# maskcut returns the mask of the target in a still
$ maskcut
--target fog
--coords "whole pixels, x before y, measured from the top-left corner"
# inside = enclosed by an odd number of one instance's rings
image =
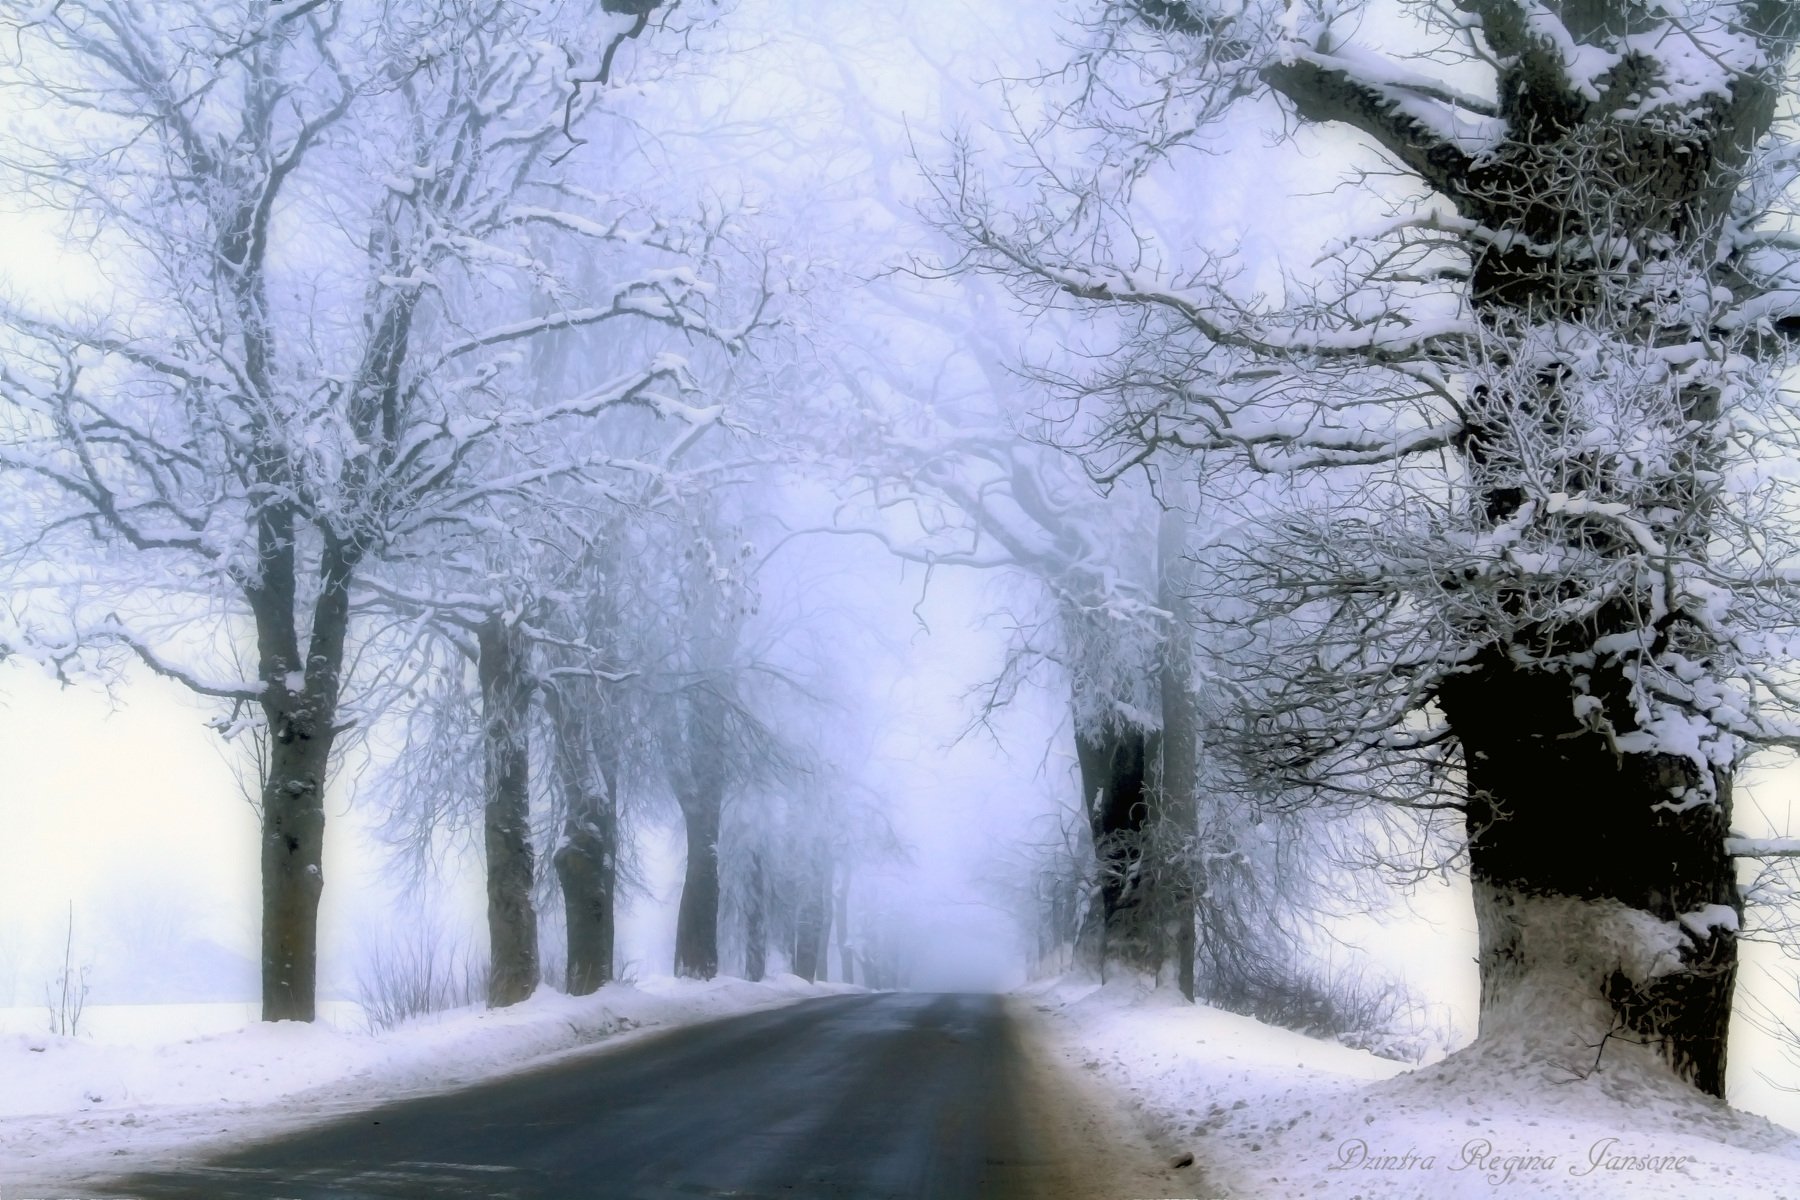
[[[1386,1054],[1442,1055],[1481,1031],[1478,897],[1632,905],[1647,988],[1664,986],[1666,953],[1736,955],[1740,884],[1759,878],[1766,944],[1746,946],[1745,994],[1793,1013],[1791,880],[1741,845],[1791,832],[1796,555],[1791,365],[1735,310],[1693,333],[1690,363],[1746,415],[1698,455],[1689,381],[1672,385],[1677,303],[1658,292],[1654,346],[1604,303],[1538,328],[1469,281],[1515,234],[1454,213],[1436,163],[1486,163],[1498,97],[1456,91],[1504,57],[1453,48],[1394,3],[1334,24],[1336,5],[1236,5],[1192,29],[1125,5],[921,0],[885,5],[367,5],[252,5],[254,18],[195,3],[173,24],[143,5],[71,2],[7,20],[20,46],[0,67],[15,126],[0,134],[0,404],[0,568],[0,1008],[33,1009],[73,974],[96,1005],[257,1002],[270,1022],[371,1005],[399,956],[425,954],[461,977],[468,1006],[658,978],[801,977],[887,990],[1001,992],[1060,975],[1164,989]],[[1357,69],[1334,49],[1349,32],[1449,81],[1375,80],[1383,113],[1444,106],[1429,169],[1267,80]],[[1537,822],[1515,879],[1471,878],[1475,843],[1522,812]],[[1605,874],[1707,845],[1711,890]],[[1704,271],[1667,294],[1723,306]],[[1771,200],[1767,243],[1792,237]]]
[[[0,753],[8,765],[0,834],[0,911],[7,915],[0,947],[0,998],[30,1006],[61,965],[65,916],[73,910],[76,960],[91,964],[94,1003],[182,1000],[252,1001],[257,997],[256,820],[238,773],[251,768],[204,726],[208,709],[176,686],[130,668],[110,689],[58,682],[28,666],[6,667]],[[906,860],[879,867],[884,893],[903,907],[915,962],[914,987],[995,991],[1024,978],[1021,934],[1002,902],[1020,846],[1054,790],[1047,773],[1067,776],[1068,762],[1051,744],[1064,718],[1043,700],[1003,715],[998,729],[968,734],[981,684],[998,663],[1000,643],[974,618],[986,581],[951,571],[922,593],[921,573],[878,561],[872,577],[853,572],[838,585],[861,596],[857,612],[903,620],[887,646],[870,644],[858,681],[870,754],[856,784],[877,793],[907,848]],[[449,942],[475,947],[483,939],[480,861],[464,847],[443,862],[423,889],[410,886],[366,808],[371,768],[348,770],[328,823],[328,882],[321,905],[322,977],[331,998],[354,999],[358,955],[398,921],[434,925]],[[667,824],[650,832],[645,885],[622,920],[619,959],[634,974],[668,973],[684,843]],[[1020,751],[1010,754],[995,740],[1003,734]]]

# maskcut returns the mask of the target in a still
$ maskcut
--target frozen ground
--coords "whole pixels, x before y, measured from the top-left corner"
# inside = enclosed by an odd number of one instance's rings
[[[860,989],[784,976],[759,984],[725,978],[706,982],[657,978],[575,999],[546,990],[522,1004],[505,1010],[462,1009],[427,1017],[385,1034],[362,1033],[351,1005],[328,1008],[319,1024],[258,1024],[253,1008],[239,1005],[110,1006],[90,1012],[92,1034],[66,1039],[43,1033],[45,1009],[0,1010],[0,1194],[42,1194],[42,1189],[147,1166],[171,1164],[397,1097],[439,1090],[525,1068],[599,1040]]]
[[[1461,1200],[1470,1197],[1563,1197],[1683,1200],[1699,1196],[1800,1200],[1800,1134],[1678,1086],[1620,1054],[1583,1079],[1565,1071],[1536,1071],[1474,1049],[1460,1051],[1419,1069],[1293,1033],[1123,982],[1105,987],[1056,981],[1027,988],[1022,996],[1039,1010],[1055,1053],[1135,1104],[1160,1143],[1173,1152],[1192,1150],[1198,1160],[1182,1194],[1256,1200],[1281,1198]]]

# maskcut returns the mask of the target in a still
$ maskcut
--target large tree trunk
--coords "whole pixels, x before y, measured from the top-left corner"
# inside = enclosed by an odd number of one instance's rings
[[[1528,562],[1584,561],[1580,576],[1558,580],[1504,559],[1443,586],[1492,590],[1469,609],[1472,653],[1438,697],[1461,747],[1470,795],[1467,826],[1481,950],[1483,1036],[1561,1040],[1564,1055],[1593,1058],[1620,1041],[1647,1043],[1679,1078],[1722,1095],[1741,903],[1724,842],[1730,824],[1732,740],[1706,721],[1705,684],[1719,662],[1710,616],[1678,576],[1705,563],[1720,522],[1716,442],[1731,356],[1759,353],[1755,334],[1712,324],[1733,305],[1767,295],[1736,246],[1724,240],[1751,152],[1773,126],[1780,83],[1800,33],[1800,8],[1783,0],[1716,4],[1698,27],[1653,5],[1601,0],[1552,0],[1533,6],[1458,0],[1479,21],[1496,69],[1497,143],[1473,156],[1354,75],[1296,56],[1266,74],[1311,119],[1349,122],[1372,134],[1455,207],[1469,226],[1470,296],[1486,345],[1468,364],[1466,428],[1457,444],[1472,492],[1473,524],[1505,545],[1522,533],[1563,543],[1531,546]],[[1719,65],[1711,86],[1689,84],[1687,61]]]
[[[333,738],[328,715],[323,719],[307,696],[299,695],[271,704],[267,773],[262,786],[262,1019],[312,1021],[315,1017],[318,907],[323,889],[322,855],[325,820],[323,797]]]
[[[761,855],[753,852],[750,856],[745,915],[745,978],[753,983],[761,981],[766,973],[767,933],[767,904],[765,875]]]
[[[1625,1041],[1649,1044],[1681,1079],[1722,1097],[1741,901],[1724,841],[1730,826],[1730,770],[1702,766],[1646,733],[1634,676],[1652,674],[1672,635],[1653,594],[1661,581],[1641,578],[1627,598],[1610,602],[1583,620],[1527,623],[1488,645],[1440,690],[1440,701],[1461,746],[1469,790],[1467,829],[1480,947],[1482,1032],[1508,1040],[1560,1038],[1547,1052],[1576,1061]],[[1496,338],[1512,343],[1556,345],[1555,331],[1581,325],[1628,346],[1653,335],[1634,331],[1633,306],[1659,304],[1608,273],[1609,264],[1552,259],[1519,248],[1535,237],[1552,246],[1587,236],[1618,240],[1647,271],[1660,262],[1678,278],[1684,256],[1709,254],[1731,189],[1716,191],[1733,151],[1705,137],[1739,137],[1733,121],[1679,131],[1612,123],[1605,110],[1525,91],[1505,95],[1514,136],[1490,163],[1470,171],[1463,210],[1519,238],[1476,254],[1472,288],[1477,312]],[[1623,486],[1568,429],[1593,419],[1595,406],[1637,404],[1631,379],[1613,379],[1573,359],[1539,361],[1533,375],[1500,363],[1471,383],[1476,418],[1464,451],[1477,487],[1478,523],[1491,529],[1514,519],[1543,492],[1564,492],[1632,512],[1654,511],[1657,487],[1681,524],[1656,530],[1676,556],[1703,563],[1715,513],[1690,473],[1708,468],[1720,400],[1715,388],[1683,388],[1667,414],[1646,408],[1644,436],[1688,443],[1660,480]],[[1572,552],[1634,558],[1642,548],[1613,531],[1574,523],[1568,534]],[[1498,599],[1503,612],[1545,611],[1557,600],[1526,584]],[[1713,651],[1699,626],[1674,631],[1689,662],[1705,662]],[[1695,329],[1664,329],[1657,337],[1706,337]],[[1550,457],[1533,471],[1521,450]]]
[[[1149,770],[1158,752],[1158,736],[1132,727],[1076,734],[1077,760],[1099,877],[1092,907],[1083,929],[1084,957],[1103,973],[1106,960],[1115,959],[1141,970],[1155,970],[1161,962],[1160,939],[1146,897],[1143,856],[1152,831]]]
[[[1722,771],[1709,784],[1716,798],[1684,809],[1671,802],[1684,789],[1700,790],[1695,763],[1668,755],[1619,753],[1615,738],[1573,718],[1566,678],[1521,668],[1492,650],[1470,672],[1441,690],[1442,704],[1464,747],[1470,793],[1467,828],[1479,937],[1482,1034],[1535,1042],[1560,1040],[1549,1049],[1584,1067],[1597,1060],[1610,1037],[1651,1044],[1680,1076],[1711,1094],[1723,1096],[1728,1028],[1737,959],[1735,932],[1740,903],[1733,865],[1724,848],[1731,813],[1730,778]]]
[[[1159,606],[1170,614],[1168,635],[1164,642],[1159,685],[1163,722],[1159,779],[1159,809],[1155,843],[1159,868],[1167,882],[1161,905],[1166,908],[1167,937],[1175,956],[1178,989],[1189,1002],[1195,1000],[1196,915],[1195,910],[1197,858],[1193,851],[1198,832],[1198,719],[1192,690],[1191,631],[1185,564],[1187,524],[1183,513],[1172,508],[1162,515],[1159,532]]]
[[[552,858],[563,897],[567,943],[565,987],[569,995],[589,995],[613,979],[618,837],[616,786],[617,771],[590,720],[556,687],[544,693],[556,740],[555,760],[566,809],[562,841]]]
[[[717,792],[690,793],[679,798],[687,837],[685,877],[678,911],[674,968],[676,976],[711,980],[718,971],[718,950],[717,929],[719,898],[718,843],[721,801]]]
[[[1614,1038],[1649,1044],[1679,1077],[1722,1097],[1741,902],[1725,844],[1731,817],[1730,769],[1704,764],[1645,728],[1646,702],[1636,681],[1654,676],[1665,652],[1702,665],[1714,651],[1702,626],[1660,616],[1654,562],[1625,594],[1582,620],[1529,622],[1489,645],[1439,695],[1462,749],[1470,794],[1467,827],[1480,942],[1483,1033],[1538,1036],[1561,1021],[1568,1053],[1599,1052]],[[1500,363],[1471,381],[1476,417],[1465,450],[1485,526],[1516,519],[1539,493],[1560,492],[1645,515],[1674,558],[1705,562],[1717,491],[1694,483],[1714,463],[1720,398],[1717,382],[1662,384],[1673,400],[1658,412],[1631,376],[1544,354],[1572,324],[1631,348],[1708,341],[1707,317],[1657,315],[1670,289],[1712,267],[1746,151],[1769,128],[1774,97],[1750,75],[1734,81],[1732,94],[1694,96],[1679,123],[1617,117],[1623,97],[1660,84],[1628,59],[1595,98],[1545,72],[1551,61],[1521,40],[1519,60],[1502,72],[1501,102],[1510,135],[1497,153],[1467,170],[1458,202],[1464,213],[1508,235],[1475,251],[1471,294],[1485,327],[1512,345],[1541,346],[1531,374]],[[1684,446],[1643,481],[1609,467],[1576,435],[1597,408],[1642,405],[1642,437]],[[1612,529],[1575,522],[1567,535],[1573,550],[1631,561],[1643,547]],[[1567,3],[1562,14],[1579,40],[1603,38],[1620,12]],[[1522,586],[1505,599],[1510,611],[1542,612],[1557,601]],[[1551,456],[1534,474],[1520,462],[1521,445]],[[1660,36],[1688,36],[1672,24]]]
[[[529,822],[529,706],[532,688],[523,636],[516,624],[495,613],[478,630],[478,675],[483,704],[485,806],[484,820],[487,873],[487,908],[491,961],[488,1006],[502,1007],[523,1001],[535,990],[539,977],[537,920],[532,898],[535,869]]]
[[[320,565],[320,590],[313,606],[309,644],[303,664],[297,634],[299,609],[292,511],[272,505],[259,515],[258,538],[264,570],[246,593],[256,625],[268,755],[261,796],[262,943],[261,948],[262,1020],[314,1020],[317,968],[317,914],[323,887],[324,794],[334,740],[345,643],[349,620],[349,584],[356,558],[351,548],[328,539]]]

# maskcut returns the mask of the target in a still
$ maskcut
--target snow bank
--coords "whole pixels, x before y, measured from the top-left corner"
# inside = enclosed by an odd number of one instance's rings
[[[809,983],[788,974],[758,984],[730,978],[702,981],[654,978],[576,998],[545,990],[520,1005],[501,1010],[461,1009],[424,1017],[382,1034],[350,1032],[327,1023],[252,1023],[235,1030],[176,1040],[106,1041],[17,1032],[0,1032],[0,1194],[192,1158],[404,1096],[442,1090],[544,1064],[545,1059],[633,1030],[659,1029],[863,988]]]
[[[1207,1194],[1253,1200],[1274,1196],[1443,1200],[1494,1196],[1611,1198],[1800,1197],[1800,1138],[1762,1119],[1700,1095],[1626,1053],[1609,1050],[1596,1071],[1591,1060],[1549,1069],[1478,1044],[1418,1070],[1213,1009],[1183,1004],[1174,994],[1121,983],[1101,988],[1064,982],[1027,990],[1059,1054],[1132,1099],[1166,1145],[1194,1152]]]

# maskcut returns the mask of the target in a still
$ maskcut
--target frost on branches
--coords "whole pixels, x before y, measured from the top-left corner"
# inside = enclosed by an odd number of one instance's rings
[[[1795,453],[1794,430],[1776,379],[1800,320],[1800,278],[1786,212],[1796,155],[1781,127],[1800,12],[1781,0],[1464,0],[1399,6],[1416,20],[1404,60],[1358,42],[1359,15],[1394,15],[1389,4],[1136,1],[1096,5],[1078,112],[1059,131],[1087,134],[1093,170],[1061,172],[1023,212],[986,197],[967,162],[943,178],[946,213],[978,268],[1003,273],[1023,295],[1111,315],[1122,332],[1111,355],[1064,386],[1110,421],[1087,452],[1104,475],[1175,452],[1202,456],[1214,483],[1279,478],[1291,501],[1237,561],[1236,597],[1264,638],[1238,665],[1263,702],[1242,731],[1277,774],[1346,781],[1416,803],[1420,785],[1462,808],[1480,932],[1483,1038],[1528,1040],[1544,1055],[1573,1064],[1640,1043],[1698,1089],[1721,1094],[1741,903],[1729,844],[1732,772],[1755,746],[1794,745],[1792,498],[1775,460]],[[1391,217],[1333,247],[1304,294],[1279,305],[1243,297],[1222,257],[1181,275],[1110,253],[1107,206],[1092,200],[1201,189],[1213,161],[1175,153],[1194,144],[1220,150],[1271,92],[1302,123],[1346,125],[1411,182],[1405,191],[1363,176],[1364,210],[1393,205]]]
[[[63,663],[108,646],[125,648],[159,672],[236,706],[234,722],[262,730],[263,1013],[266,1019],[313,1019],[326,786],[336,742],[360,714],[345,705],[359,599],[374,578],[456,542],[447,532],[503,529],[544,504],[552,485],[617,466],[580,434],[600,413],[636,409],[698,436],[720,414],[687,401],[696,388],[685,360],[655,353],[545,398],[529,386],[527,350],[553,334],[604,328],[668,329],[696,343],[738,345],[760,321],[760,301],[740,323],[716,319],[707,264],[670,243],[668,227],[625,200],[583,188],[575,131],[605,95],[571,76],[569,47],[598,37],[578,13],[538,14],[510,4],[182,3],[150,7],[120,0],[68,0],[2,17],[8,108],[31,115],[7,130],[0,166],[47,211],[61,212],[106,262],[107,301],[72,315],[11,303],[0,307],[0,468],[19,489],[8,546],[13,594],[39,624],[66,615],[65,629],[21,629],[10,648]],[[573,242],[623,269],[573,278],[558,269]]]

